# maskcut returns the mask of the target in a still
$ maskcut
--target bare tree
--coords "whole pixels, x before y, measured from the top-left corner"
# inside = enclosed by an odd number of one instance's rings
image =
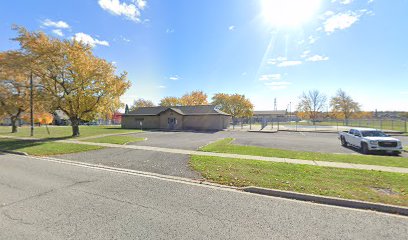
[[[301,96],[299,97],[299,101],[300,101],[297,108],[298,112],[302,112],[303,117],[313,120],[312,121],[314,125],[319,115],[319,113],[323,111],[327,101],[327,97],[322,93],[317,90],[310,90],[307,92],[303,92]]]
[[[348,121],[352,115],[353,114],[360,111],[360,105],[349,96],[346,92],[341,89],[339,89],[336,94],[336,95],[332,97],[330,101],[330,105],[334,114],[338,117],[344,119],[346,122],[346,126],[348,123]]]

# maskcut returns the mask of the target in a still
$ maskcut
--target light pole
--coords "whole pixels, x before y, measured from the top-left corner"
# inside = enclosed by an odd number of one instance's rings
[[[30,123],[31,127],[30,136],[32,137],[34,134],[34,127],[33,110],[33,75],[31,71],[30,78]]]

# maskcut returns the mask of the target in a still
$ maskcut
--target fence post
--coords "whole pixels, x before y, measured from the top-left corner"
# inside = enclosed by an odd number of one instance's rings
[[[380,121],[380,130],[384,129],[383,128],[382,123],[382,118]]]
[[[277,131],[279,131],[279,120],[277,123]]]
[[[394,120],[391,120],[391,129],[394,130]]]
[[[407,132],[407,120],[405,120],[405,132]]]
[[[250,124],[249,128],[251,131],[252,127],[252,116],[249,120],[249,126]]]

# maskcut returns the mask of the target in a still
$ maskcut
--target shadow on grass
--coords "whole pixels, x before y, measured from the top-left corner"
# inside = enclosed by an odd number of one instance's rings
[[[48,142],[52,142],[58,140],[60,140],[69,139],[73,137],[61,137],[57,138],[43,139],[24,140],[14,139],[4,138],[0,138],[0,150],[7,151],[20,151],[20,149],[23,149],[29,147],[39,146],[43,144]]]

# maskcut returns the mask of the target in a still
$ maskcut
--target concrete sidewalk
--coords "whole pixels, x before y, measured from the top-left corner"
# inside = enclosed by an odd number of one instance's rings
[[[327,167],[364,170],[371,170],[388,172],[401,173],[408,173],[408,168],[393,167],[373,165],[358,164],[337,162],[317,161],[294,159],[283,158],[267,157],[247,155],[234,154],[222,153],[206,152],[193,150],[189,150],[166,148],[146,146],[134,145],[123,145],[104,143],[98,143],[81,141],[73,140],[60,140],[56,142],[83,144],[98,146],[114,148],[120,148],[142,150],[162,152],[180,154],[189,155],[210,156],[215,157],[232,158],[276,162],[295,164],[300,164]]]

